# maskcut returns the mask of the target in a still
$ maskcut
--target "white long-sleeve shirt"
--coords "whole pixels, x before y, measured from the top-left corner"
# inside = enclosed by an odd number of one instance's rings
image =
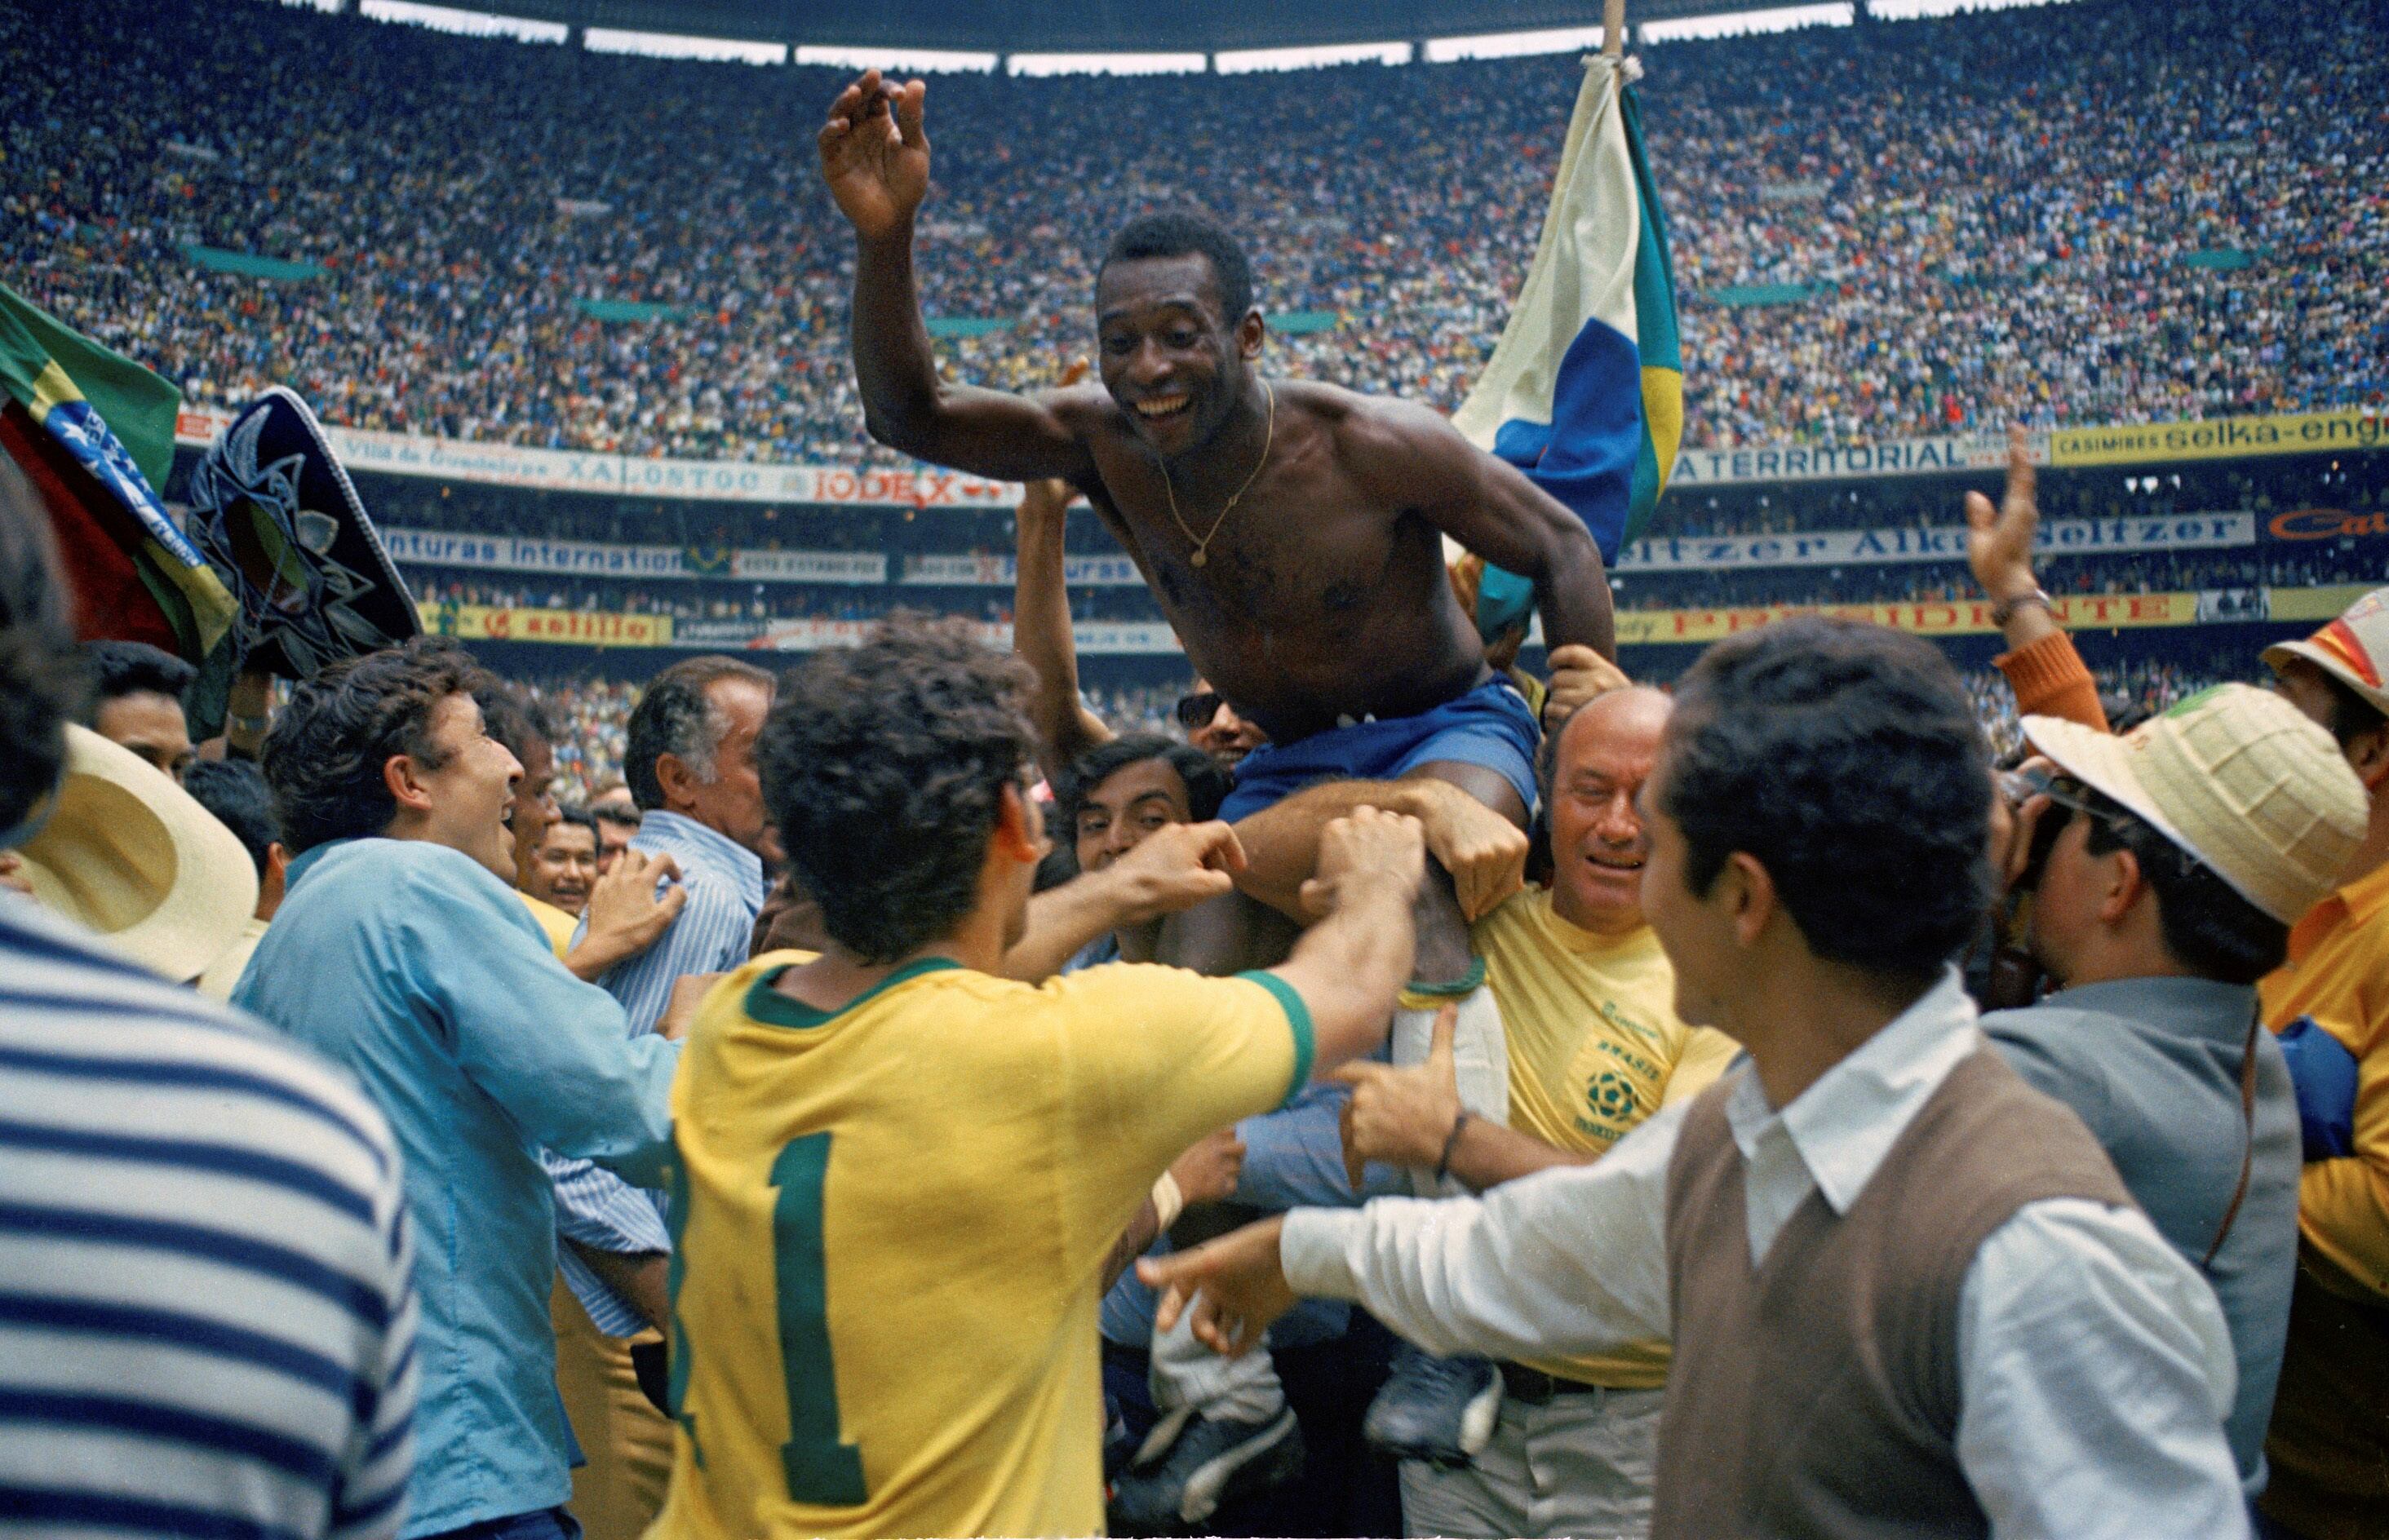
[[[1958,1341],[1962,1405],[1955,1453],[1999,1540],[2245,1536],[2250,1529],[2235,1466],[2222,1432],[2237,1373],[2228,1328],[2210,1288],[2137,1211],[2059,1198],[2025,1204],[1982,1242],[1962,1288]],[[1281,1266],[1297,1292],[1358,1301],[1397,1332],[1435,1353],[1518,1357],[1610,1352],[1628,1343],[1672,1336],[1666,1226],[1667,1177],[1686,1105],[1650,1118],[1592,1165],[1556,1167],[1500,1186],[1479,1200],[1378,1199],[1359,1210],[1295,1210],[1284,1228]],[[1748,1236],[1754,1267],[1811,1190],[1846,1215],[1907,1126],[1952,1068],[1985,1042],[1955,972],[1777,1114],[1746,1058],[1728,1071],[1728,1124],[1745,1163]]]

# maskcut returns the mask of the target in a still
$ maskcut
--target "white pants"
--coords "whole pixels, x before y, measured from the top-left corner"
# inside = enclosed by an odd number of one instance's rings
[[[1444,1470],[1424,1461],[1403,1461],[1399,1477],[1407,1535],[1623,1537],[1643,1540],[1650,1532],[1654,1477],[1664,1389],[1642,1391],[1607,1390],[1560,1394],[1540,1406],[1505,1398],[1492,1439],[1469,1468]]]
[[[1151,1343],[1150,1386],[1156,1406],[1165,1413],[1185,1405],[1212,1419],[1256,1422],[1272,1419],[1284,1404],[1283,1390],[1264,1342],[1235,1359],[1224,1359],[1193,1340],[1186,1317],[1170,1333],[1156,1333]],[[1462,1105],[1473,1115],[1506,1126],[1508,1101],[1506,1040],[1500,1013],[1488,986],[1481,983],[1460,1004],[1455,1022],[1454,1063]],[[1397,1010],[1388,1037],[1393,1063],[1402,1068],[1423,1063],[1428,1055],[1437,1007]],[[1410,1172],[1413,1191],[1424,1197],[1457,1195],[1467,1190],[1452,1177],[1437,1185],[1431,1168]]]

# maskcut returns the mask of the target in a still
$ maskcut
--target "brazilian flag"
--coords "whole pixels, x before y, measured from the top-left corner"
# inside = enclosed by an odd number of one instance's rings
[[[225,586],[174,522],[157,491],[172,470],[180,391],[170,382],[69,327],[0,284],[0,449],[28,476],[45,508],[75,595],[76,621],[81,636],[148,642],[198,664],[204,662],[229,630],[236,605]]]
[[[1582,518],[1608,564],[1647,527],[1676,461],[1682,423],[1682,367],[1667,229],[1650,174],[1631,80],[1640,73],[1636,61],[1603,55],[1588,59],[1536,255],[1495,352],[1453,422],[1473,442],[1512,464]],[[1527,579],[1488,566],[1478,589],[1477,620],[1488,639],[1525,621],[1533,596]]]

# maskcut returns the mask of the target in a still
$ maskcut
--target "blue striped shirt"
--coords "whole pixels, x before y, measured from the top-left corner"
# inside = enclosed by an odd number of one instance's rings
[[[341,1074],[236,1013],[107,957],[66,922],[0,892],[0,1535],[96,1534],[389,1537],[399,1532],[408,1483],[416,1384],[414,1260],[397,1152],[382,1115]]]
[[[620,1002],[633,1036],[657,1030],[677,979],[688,974],[717,973],[747,962],[753,927],[765,896],[763,865],[756,854],[708,826],[667,810],[645,813],[630,846],[645,852],[671,855],[680,866],[688,901],[662,937],[645,953],[616,967],[597,981]],[[558,1235],[596,1250],[623,1254],[669,1253],[662,1194],[636,1189],[591,1163],[549,1154],[544,1158],[554,1182]],[[598,1330],[614,1337],[633,1336],[648,1324],[631,1303],[599,1279],[569,1247],[558,1247],[559,1270]]]

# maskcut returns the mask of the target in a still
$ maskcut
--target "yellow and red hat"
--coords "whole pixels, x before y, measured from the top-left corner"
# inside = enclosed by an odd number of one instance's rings
[[[2265,650],[2262,659],[2278,673],[2293,658],[2305,659],[2346,685],[2377,709],[2389,715],[2389,586],[2369,592],[2308,639],[2277,644]]]

